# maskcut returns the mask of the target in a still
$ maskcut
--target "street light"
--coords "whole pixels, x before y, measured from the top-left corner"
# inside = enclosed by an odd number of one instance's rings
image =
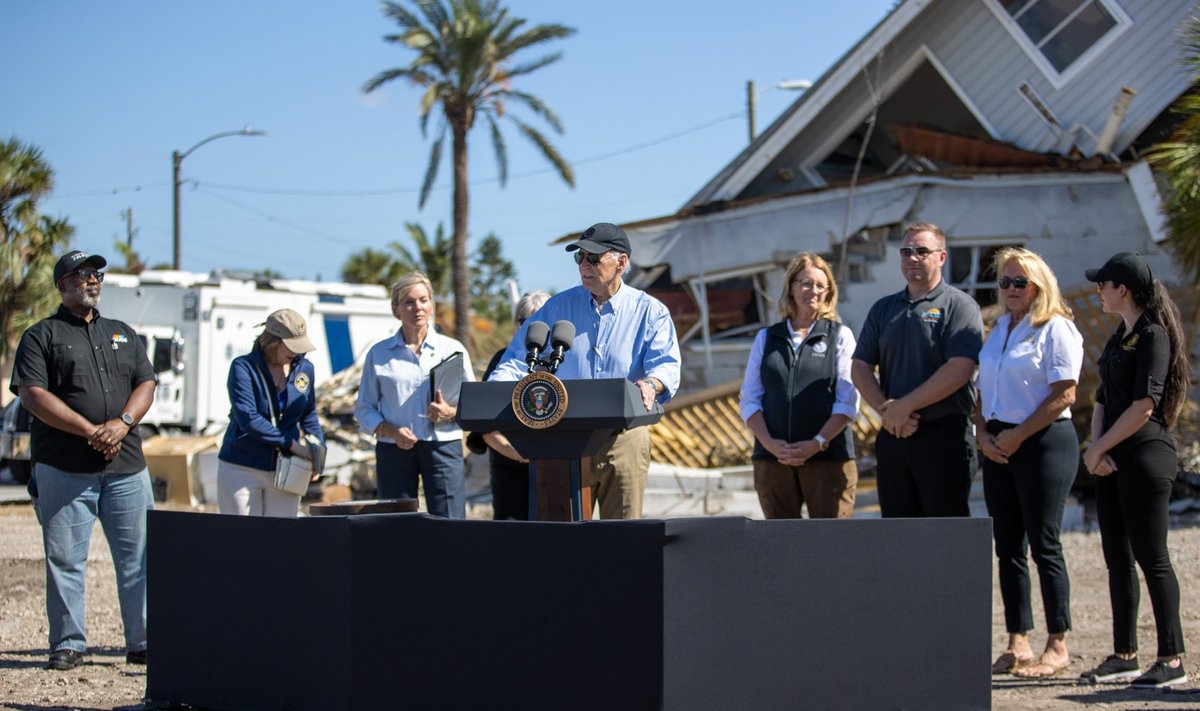
[[[752,143],[756,137],[755,120],[757,95],[772,89],[779,89],[795,91],[806,90],[812,86],[812,81],[805,79],[785,80],[769,85],[760,92],[756,91],[754,80],[747,81],[747,107],[749,138]]]
[[[220,138],[231,136],[263,136],[267,135],[265,131],[253,130],[248,125],[241,130],[221,132],[208,137],[200,141],[187,150],[181,153],[177,151],[172,151],[173,187],[173,269],[181,270],[180,204],[181,164],[186,157],[203,145]]]

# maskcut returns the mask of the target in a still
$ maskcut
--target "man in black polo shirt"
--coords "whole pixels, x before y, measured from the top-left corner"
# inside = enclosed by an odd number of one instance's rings
[[[979,307],[969,295],[943,282],[941,271],[947,257],[945,236],[935,224],[919,223],[905,227],[900,264],[908,286],[898,293],[881,299],[872,306],[857,342],[851,377],[863,398],[882,416],[882,428],[876,440],[877,490],[883,517],[969,516],[968,502],[974,458],[974,441],[968,425],[975,398],[971,382],[982,344],[982,322]],[[873,370],[879,366],[879,380]]]
[[[63,670],[79,666],[87,649],[84,620],[84,589],[88,550],[95,520],[99,518],[112,553],[129,663],[146,664],[146,513],[152,506],[151,488],[136,425],[152,404],[156,380],[141,340],[127,324],[101,317],[97,310],[106,259],[74,250],[61,258],[54,268],[54,279],[63,303],[55,314],[29,328],[21,337],[10,387],[32,414],[32,456],[37,512],[42,526],[47,572],[46,599],[51,654],[47,668]]]

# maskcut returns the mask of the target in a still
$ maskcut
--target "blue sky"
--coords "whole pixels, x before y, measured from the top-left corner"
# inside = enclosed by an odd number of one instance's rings
[[[3,4],[4,42],[0,43],[0,135],[36,145],[56,172],[56,189],[43,211],[72,221],[77,248],[114,256],[113,243],[124,238],[123,210],[132,209],[138,233],[134,247],[152,264],[171,260],[171,151],[185,150],[209,135],[250,125],[270,136],[222,138],[200,148],[183,162],[182,259],[186,271],[273,268],[289,277],[337,280],[346,256],[365,247],[383,248],[394,239],[407,244],[404,222],[451,226],[448,160],[426,207],[419,211],[416,197],[430,151],[416,124],[419,90],[399,82],[364,96],[361,85],[380,70],[407,64],[409,53],[381,39],[396,28],[369,0],[220,0],[161,2],[46,0]],[[578,282],[574,263],[550,240],[600,221],[622,222],[671,214],[742,149],[747,141],[745,82],[753,79],[761,87],[786,79],[816,79],[887,13],[895,0],[759,0],[737,3],[662,1],[555,2],[511,0],[511,12],[532,22],[557,22],[576,28],[576,35],[548,47],[564,52],[563,60],[523,79],[517,87],[541,97],[561,115],[566,131],[552,140],[575,169],[577,186],[570,190],[526,141],[509,131],[509,184],[501,190],[487,128],[476,128],[471,141],[471,244],[494,232],[517,267],[521,288],[562,289]],[[797,96],[786,90],[767,90],[757,100],[760,132]]]

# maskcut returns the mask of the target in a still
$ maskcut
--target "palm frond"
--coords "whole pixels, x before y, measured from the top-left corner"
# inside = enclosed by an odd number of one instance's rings
[[[508,69],[504,72],[506,76],[510,78],[528,74],[556,62],[560,60],[563,56],[561,52],[555,52],[533,61],[517,65]]]
[[[511,39],[504,47],[506,57],[526,48],[557,39],[564,39],[574,34],[577,31],[573,28],[558,24],[541,24],[533,27],[521,34]]]
[[[489,113],[485,114],[491,133],[493,147],[497,163],[499,174],[499,182],[502,187],[506,185],[508,176],[508,162],[507,149],[505,139],[495,118]]]
[[[433,144],[430,155],[430,159],[420,192],[418,206],[423,208],[427,200],[433,184],[436,178],[440,162],[440,158],[445,137],[444,129]]]
[[[563,133],[564,129],[561,120],[555,112],[539,98],[531,94],[515,91],[505,92],[509,98],[516,100],[525,105],[532,111],[544,120],[558,133]]]
[[[362,90],[365,93],[370,93],[384,84],[399,78],[408,77],[413,74],[412,68],[394,68],[382,71],[370,79],[363,85]]]
[[[555,168],[565,183],[573,188],[575,185],[573,169],[542,134],[534,128],[510,115],[509,119],[515,124],[523,135],[536,145],[547,159]]]

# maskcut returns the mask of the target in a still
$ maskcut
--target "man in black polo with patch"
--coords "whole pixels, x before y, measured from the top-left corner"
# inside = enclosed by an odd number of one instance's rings
[[[945,236],[935,224],[919,223],[905,227],[900,264],[908,286],[899,293],[882,298],[872,306],[858,339],[851,376],[862,397],[882,416],[882,427],[876,441],[877,489],[883,517],[969,517],[968,503],[974,458],[974,438],[968,426],[974,404],[973,377],[982,343],[982,322],[979,307],[972,297],[943,282],[941,271],[947,257]]]
[[[156,380],[141,340],[127,324],[102,317],[97,310],[106,259],[75,250],[63,256],[54,267],[54,279],[63,303],[55,314],[29,328],[20,339],[10,388],[32,414],[32,459],[37,511],[42,528],[47,572],[46,596],[50,654],[47,669],[67,670],[80,665],[87,650],[84,617],[84,594],[87,559],[94,522],[99,518],[113,557],[129,664],[146,664],[146,514],[153,502],[149,478],[136,425],[152,404]]]

